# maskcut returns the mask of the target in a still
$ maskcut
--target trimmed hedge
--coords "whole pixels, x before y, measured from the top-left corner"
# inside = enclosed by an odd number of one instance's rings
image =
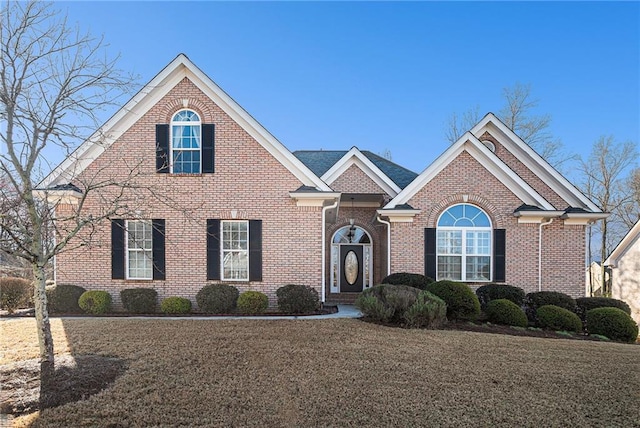
[[[615,307],[622,310],[628,314],[631,315],[631,310],[627,303],[621,300],[603,297],[582,297],[577,299],[576,300],[576,304],[575,313],[584,321],[586,321],[586,313],[590,310],[603,307]]]
[[[502,299],[506,299],[521,307],[524,301],[525,293],[523,289],[518,287],[504,284],[487,284],[478,288],[475,292],[483,309],[487,307],[488,303],[494,300]]]
[[[263,293],[256,291],[246,291],[241,293],[239,297],[237,303],[237,307],[240,313],[254,314],[260,314],[265,312],[268,307],[269,303],[267,295]]]
[[[420,274],[416,274],[410,273],[403,272],[399,273],[395,273],[388,276],[382,280],[381,284],[405,285],[423,290],[425,290],[428,285],[435,281],[431,278]]]
[[[125,309],[129,312],[133,313],[146,314],[157,312],[157,291],[151,288],[133,288],[131,289],[125,289],[120,291],[121,300]]]
[[[80,296],[87,290],[80,286],[69,284],[59,284],[54,287],[46,291],[48,304],[48,308],[51,313],[81,313],[83,312],[78,303]]]
[[[310,313],[316,311],[319,307],[319,300],[317,291],[313,287],[297,284],[290,284],[279,288],[276,292],[278,309],[285,313],[292,313],[297,314]]]
[[[32,301],[33,289],[32,285],[29,281],[22,278],[12,277],[0,278],[0,308],[12,313],[17,309],[29,307],[32,307]]]
[[[635,342],[638,336],[638,324],[624,311],[620,309],[611,307],[605,307],[589,310],[586,314],[586,320],[589,334],[595,334],[605,336],[612,340],[631,343]]]
[[[225,284],[211,284],[203,287],[196,295],[196,302],[201,311],[206,313],[223,314],[235,312],[239,295],[239,292],[237,288],[233,286]]]
[[[538,325],[542,328],[550,329],[556,331],[563,331],[582,332],[582,323],[579,317],[574,312],[567,309],[552,305],[543,305],[537,309],[537,313]]]
[[[192,308],[192,304],[190,300],[186,298],[180,297],[169,297],[162,300],[160,307],[162,312],[166,314],[186,314],[190,312]]]
[[[450,320],[475,320],[480,314],[480,304],[478,298],[468,285],[458,282],[443,280],[431,283],[427,286],[427,290],[445,301],[447,308],[447,318]]]
[[[485,308],[485,312],[487,315],[489,321],[498,324],[513,326],[524,327],[528,326],[528,320],[526,315],[519,305],[508,299],[497,299],[489,301]]]
[[[396,324],[411,327],[437,327],[446,321],[446,303],[441,299],[431,293],[407,285],[381,284],[363,291],[354,304],[363,314],[365,318],[376,322]]]
[[[111,296],[108,292],[100,290],[91,290],[83,293],[80,297],[78,302],[79,306],[84,312],[92,314],[103,314],[111,312],[112,302]]]
[[[542,306],[549,305],[557,306],[573,312],[575,311],[576,301],[568,295],[560,292],[548,291],[542,291],[540,292],[534,292],[526,294],[524,302],[525,311],[530,321],[537,322],[536,313],[537,315],[537,309]]]

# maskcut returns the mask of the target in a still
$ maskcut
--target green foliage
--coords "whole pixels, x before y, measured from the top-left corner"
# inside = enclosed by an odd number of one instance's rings
[[[489,302],[499,299],[506,299],[514,303],[519,307],[523,305],[525,294],[524,290],[518,287],[504,284],[488,284],[480,287],[476,290],[476,294],[483,309],[485,308]]]
[[[408,327],[415,327],[438,328],[447,321],[446,314],[447,305],[444,301],[430,292],[423,290],[418,295],[415,303],[406,310],[403,316]]]
[[[189,299],[181,297],[169,297],[162,300],[161,305],[161,311],[166,314],[186,314],[190,312],[192,307],[192,303]]]
[[[151,288],[133,288],[131,289],[125,289],[120,292],[123,305],[126,311],[133,313],[147,314],[156,312],[157,308],[157,291]]]
[[[246,291],[241,293],[238,299],[237,304],[238,310],[242,313],[253,314],[257,314],[264,313],[268,307],[269,303],[267,295],[263,293],[256,291]]]
[[[537,315],[537,309],[542,306],[549,305],[557,306],[568,310],[574,312],[576,305],[576,301],[568,295],[560,292],[548,291],[543,291],[539,292],[534,292],[526,294],[524,302],[525,311],[530,321],[537,322],[536,313]]]
[[[576,307],[575,312],[585,323],[586,319],[586,314],[589,310],[604,307],[615,307],[622,310],[628,314],[631,315],[631,310],[627,303],[621,300],[603,297],[583,297],[576,299]]]
[[[401,273],[395,273],[388,276],[382,280],[381,284],[405,285],[420,289],[425,290],[428,285],[434,281],[433,279],[420,274],[407,273],[403,272]]]
[[[296,314],[309,313],[316,311],[319,307],[319,300],[317,291],[313,288],[308,286],[296,284],[290,284],[279,288],[276,292],[278,308],[283,312]]]
[[[526,327],[528,324],[528,320],[523,310],[517,304],[507,298],[503,299],[490,300],[486,306],[485,310],[489,321],[498,324],[521,327]]]
[[[235,311],[239,294],[238,288],[225,284],[211,284],[203,287],[196,295],[196,302],[201,311],[207,313],[220,314],[231,313]]]
[[[111,312],[112,300],[111,296],[108,292],[100,290],[91,290],[83,293],[80,297],[78,301],[79,306],[84,312],[92,314],[103,314]]]
[[[69,284],[59,284],[54,287],[47,290],[46,295],[47,293],[48,308],[51,313],[83,313],[78,303],[80,296],[87,290],[80,286]]]
[[[432,283],[427,286],[427,290],[444,300],[447,306],[447,318],[450,320],[473,320],[477,318],[480,313],[480,304],[478,298],[468,285],[458,282],[443,280]]]
[[[0,308],[12,313],[17,309],[22,308],[32,307],[32,302],[33,288],[31,283],[25,279],[13,277],[0,278]]]
[[[590,335],[601,335],[615,341],[619,341],[631,343],[635,342],[638,336],[638,324],[624,311],[618,308],[608,307],[603,307],[590,310],[586,313],[586,320],[588,331]]]
[[[582,332],[582,323],[579,317],[572,311],[564,308],[552,305],[543,305],[537,309],[536,315],[538,320],[538,325],[543,328],[550,329],[556,331],[563,331]]]

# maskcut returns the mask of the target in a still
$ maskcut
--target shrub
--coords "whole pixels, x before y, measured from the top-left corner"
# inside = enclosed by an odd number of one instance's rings
[[[586,319],[588,330],[590,335],[602,335],[612,340],[632,343],[638,338],[638,324],[624,311],[618,308],[608,307],[603,307],[590,310],[586,313]]]
[[[196,302],[201,311],[208,313],[220,314],[231,313],[235,311],[239,294],[238,288],[225,284],[211,284],[203,287],[196,295]]]
[[[526,315],[519,305],[510,300],[505,298],[503,299],[490,300],[486,306],[485,310],[489,321],[498,324],[513,326],[524,327],[528,326],[528,320]]]
[[[450,320],[458,319],[463,320],[474,320],[480,313],[480,304],[478,298],[468,285],[458,282],[443,280],[432,283],[427,286],[427,290],[444,300],[447,306],[447,318]]]
[[[190,312],[192,307],[191,301],[189,299],[181,297],[169,297],[162,300],[160,307],[162,312],[166,314],[186,314]]]
[[[111,296],[108,292],[100,290],[91,290],[83,293],[78,300],[78,305],[84,312],[92,314],[100,314],[109,313],[111,310],[112,300]]]
[[[539,307],[549,305],[557,306],[568,310],[574,312],[576,305],[576,303],[574,299],[564,293],[551,291],[543,291],[539,292],[534,292],[526,294],[524,302],[525,311],[530,321],[537,322],[536,314]]]
[[[567,331],[578,332],[582,331],[582,323],[579,317],[573,312],[567,309],[552,305],[543,305],[537,309],[537,313],[538,325],[543,328],[559,331]]]
[[[309,313],[318,309],[319,305],[319,300],[317,291],[309,286],[293,284],[289,284],[279,288],[276,292],[278,306],[281,311],[287,313]]]
[[[388,276],[382,280],[382,284],[405,285],[424,290],[428,287],[426,286],[435,281],[433,279],[420,274],[407,273],[401,272],[403,273],[395,273]]]
[[[259,314],[265,312],[268,307],[269,302],[266,294],[256,291],[247,291],[240,294],[237,303],[238,310],[243,313],[254,314]]]
[[[616,299],[603,297],[582,297],[577,299],[576,300],[576,305],[575,312],[585,323],[586,319],[586,314],[589,310],[604,307],[615,307],[622,310],[630,315],[631,313],[630,307],[624,301]]]
[[[48,310],[53,313],[81,313],[82,311],[78,303],[79,297],[87,290],[80,286],[69,284],[59,284],[47,291]]]
[[[483,309],[485,308],[489,302],[499,299],[506,299],[521,307],[523,304],[525,296],[524,290],[518,287],[502,284],[488,284],[480,287],[476,290],[476,294]]]
[[[446,314],[447,307],[445,301],[424,289],[418,295],[415,303],[408,308],[403,315],[408,327],[418,327],[438,328],[447,321]]]
[[[7,310],[9,313],[13,313],[17,309],[31,306],[33,290],[31,283],[25,279],[13,277],[0,278],[0,308]]]
[[[130,289],[125,289],[120,292],[120,294],[124,308],[129,312],[134,313],[142,313],[147,314],[156,312],[157,308],[157,294],[156,290],[149,288],[134,288]]]

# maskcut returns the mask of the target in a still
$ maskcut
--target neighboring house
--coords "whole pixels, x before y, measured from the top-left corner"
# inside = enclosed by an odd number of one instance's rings
[[[585,296],[602,296],[603,292],[602,283],[602,263],[598,261],[592,261],[585,271],[586,275],[586,279]],[[610,269],[605,267],[605,282],[609,291],[611,286]]]
[[[222,282],[267,293],[274,303],[276,289],[290,282],[314,286],[324,302],[377,284],[390,272],[424,273],[432,278],[458,280],[476,286],[491,282],[514,284],[528,291],[558,290],[576,297],[584,295],[585,226],[606,215],[501,122],[489,113],[419,175],[374,154],[354,147],[347,151],[299,151],[291,153],[184,55],[179,55],[42,183],[52,201],[58,201],[58,218],[81,207],[84,215],[99,212],[116,198],[107,192],[85,193],[87,183],[126,179],[135,184],[122,189],[128,212],[97,225],[80,237],[87,243],[57,256],[57,281],[110,291],[118,305],[121,288],[154,287],[162,298],[174,295],[192,298],[207,283]],[[415,156],[430,156],[427,147]],[[106,141],[91,142],[103,134]]]
[[[638,324],[640,324],[640,219],[631,229],[609,256],[605,262],[605,265],[611,267],[611,275],[612,279],[611,290],[612,297],[618,299],[625,301],[631,308],[631,315]]]

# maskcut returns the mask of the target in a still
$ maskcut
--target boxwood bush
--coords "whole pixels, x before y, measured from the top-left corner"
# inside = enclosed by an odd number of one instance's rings
[[[485,308],[489,302],[499,299],[506,299],[521,307],[524,301],[525,293],[523,289],[518,287],[504,284],[487,284],[476,289],[476,294],[483,309]]]
[[[121,300],[126,311],[133,313],[138,313],[147,314],[156,312],[157,308],[157,291],[151,288],[134,288],[130,289],[125,289],[120,291]]]
[[[530,321],[537,322],[536,313],[537,315],[537,309],[542,306],[549,305],[557,306],[568,310],[574,313],[576,305],[576,301],[568,295],[560,292],[548,291],[543,291],[539,292],[534,292],[526,294],[524,302],[525,311]]]
[[[395,273],[388,276],[382,280],[381,284],[405,285],[420,289],[425,290],[428,285],[435,281],[431,278],[421,274],[417,274],[401,272],[402,273]]]
[[[319,300],[317,291],[313,287],[297,284],[290,284],[279,288],[276,292],[278,309],[279,308],[281,312],[299,314],[315,312],[319,307]]]
[[[190,312],[192,307],[192,304],[190,300],[186,298],[171,296],[173,297],[168,297],[162,300],[160,307],[161,311],[166,314],[186,314]]]
[[[528,326],[528,320],[526,315],[519,305],[510,300],[505,298],[503,299],[490,300],[486,306],[485,311],[489,321],[498,324],[513,326],[524,327]]]
[[[237,307],[240,313],[257,314],[264,313],[268,307],[269,303],[267,295],[263,293],[256,291],[246,291],[241,293],[239,297],[237,303]]]
[[[582,332],[582,323],[580,319],[573,311],[553,305],[543,305],[537,309],[538,327],[549,329],[556,331],[563,331]]]
[[[411,327],[437,327],[446,321],[446,303],[441,299],[425,290],[420,290],[414,287],[405,285],[381,284],[365,290],[361,294],[355,302],[356,307],[362,312],[365,318],[376,322],[396,324]]]
[[[32,307],[32,301],[33,289],[32,284],[26,279],[14,277],[5,277],[0,279],[0,308],[6,310],[10,313],[14,313],[16,309]]]
[[[221,314],[231,313],[235,311],[237,305],[237,301],[239,296],[239,292],[237,288],[233,286],[225,284],[210,284],[203,287],[196,295],[196,302],[201,311],[206,313]]]
[[[586,314],[586,320],[589,334],[595,334],[605,336],[612,340],[631,343],[635,342],[638,336],[638,324],[624,311],[618,308],[608,307],[590,309]]]
[[[630,315],[631,314],[631,310],[627,303],[621,300],[603,297],[582,297],[577,299],[576,300],[576,307],[575,312],[583,321],[586,321],[586,314],[589,310],[604,307],[615,307],[622,310]]]
[[[112,302],[111,296],[108,292],[100,290],[91,290],[83,293],[80,297],[78,302],[79,306],[84,312],[92,314],[103,314],[111,312]]]
[[[59,284],[47,290],[46,295],[47,293],[48,308],[51,313],[83,313],[78,303],[80,296],[87,290],[80,286],[69,284]]]
[[[477,318],[480,313],[480,304],[478,298],[468,285],[458,282],[444,280],[431,283],[427,286],[427,290],[445,301],[447,308],[447,318],[450,320],[473,320]]]

